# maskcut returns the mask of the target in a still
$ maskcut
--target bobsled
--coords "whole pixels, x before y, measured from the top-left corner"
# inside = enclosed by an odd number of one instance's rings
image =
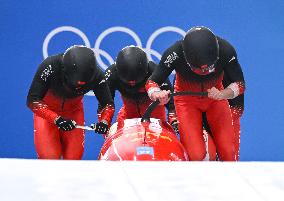
[[[121,161],[188,161],[189,159],[187,152],[179,140],[176,133],[168,123],[154,118],[150,118],[152,112],[159,103],[159,101],[155,101],[149,105],[142,118],[127,119],[123,121],[122,125],[117,123],[113,124],[105,137],[105,141],[100,151],[98,160]],[[216,160],[216,149],[212,137],[204,129],[203,134],[206,151],[205,161]],[[178,95],[207,96],[207,92],[176,92],[169,95],[172,97]],[[78,128],[88,130],[95,130],[95,127],[75,125]]]
[[[117,128],[117,123],[113,124],[110,129],[107,136],[105,141],[101,149],[98,160],[125,161],[125,160],[136,161],[187,161],[188,157],[186,152],[183,146],[180,142],[175,132],[167,122],[162,122],[161,120],[152,118],[148,121],[141,121],[141,118],[136,118],[132,119],[127,119],[123,121],[123,126]]]
[[[179,140],[178,136],[169,124],[158,119],[150,118],[151,113],[159,103],[158,101],[154,101],[145,112],[142,118],[125,119],[122,126],[117,123],[112,125],[107,135],[104,143],[100,151],[98,159],[100,160],[117,161],[188,161],[189,158],[185,149]],[[204,160],[216,160],[216,149],[212,139],[208,133],[204,132],[204,139],[206,147],[206,155]],[[204,93],[183,92],[178,92],[171,94],[171,96],[180,95],[205,96],[208,94]]]

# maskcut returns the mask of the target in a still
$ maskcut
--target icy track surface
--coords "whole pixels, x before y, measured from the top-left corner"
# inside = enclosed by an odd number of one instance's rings
[[[240,163],[220,162],[118,162],[96,161],[59,161],[37,160],[5,159],[0,159],[0,200],[5,201],[122,201],[284,201],[284,162],[238,162]]]

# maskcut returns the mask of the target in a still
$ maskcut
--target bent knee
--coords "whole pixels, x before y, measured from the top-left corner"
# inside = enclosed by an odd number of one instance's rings
[[[80,160],[82,159],[84,150],[82,149],[80,150],[79,150],[75,152],[74,151],[72,152],[67,152],[63,155],[63,159],[66,160]]]
[[[38,159],[60,159],[61,157],[61,153],[40,153],[42,154],[38,154]]]
[[[221,161],[236,161],[236,154],[234,150],[235,149],[229,149],[231,150],[227,150],[219,152],[218,151],[218,155]]]
[[[190,151],[192,152],[188,153],[189,157],[189,160],[192,161],[203,161],[205,159],[206,155],[206,151],[204,150],[202,151]]]

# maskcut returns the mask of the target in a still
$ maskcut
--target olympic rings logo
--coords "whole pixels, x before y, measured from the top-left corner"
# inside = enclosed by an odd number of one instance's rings
[[[148,39],[146,43],[146,47],[143,48],[141,39],[136,33],[127,27],[116,26],[107,29],[100,34],[97,39],[95,43],[94,48],[92,48],[95,52],[96,57],[99,65],[104,69],[105,69],[109,66],[104,63],[101,57],[102,55],[110,64],[114,63],[114,59],[110,55],[110,54],[100,48],[102,41],[110,34],[117,32],[122,32],[131,36],[134,40],[136,44],[135,45],[140,47],[144,49],[147,54],[148,60],[153,60],[152,55],[156,57],[157,59],[161,60],[161,54],[158,52],[152,49],[152,45],[158,36],[166,32],[174,32],[179,34],[184,37],[186,33],[185,31],[179,28],[172,26],[168,26],[160,28],[153,32]],[[80,30],[74,27],[70,26],[63,26],[54,29],[48,34],[44,40],[42,49],[44,58],[48,58],[48,47],[51,40],[54,36],[62,32],[71,32],[79,36],[83,41],[85,46],[91,48],[90,42],[87,36]]]

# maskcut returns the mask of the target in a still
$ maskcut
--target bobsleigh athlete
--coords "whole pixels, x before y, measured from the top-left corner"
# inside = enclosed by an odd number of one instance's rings
[[[114,104],[107,84],[104,79],[104,73],[97,65],[96,59],[93,50],[82,46],[72,46],[64,53],[48,57],[40,64],[31,84],[27,97],[27,106],[34,112],[34,138],[36,151],[39,159],[71,159],[78,160],[82,158],[84,149],[84,130],[76,128],[76,124],[80,125],[84,125],[83,95],[92,90],[101,106],[101,118],[99,122],[95,124],[95,132],[105,134],[110,126],[114,111]]]
[[[145,52],[140,48],[136,46],[127,46],[120,51],[117,56],[115,63],[107,68],[105,72],[105,79],[109,86],[111,94],[114,99],[115,95],[115,91],[119,91],[122,97],[123,105],[119,111],[117,116],[118,128],[121,128],[125,119],[137,118],[141,118],[145,111],[152,101],[148,96],[146,91],[145,86],[147,80],[151,75],[157,65],[153,62],[148,60]],[[166,105],[168,112],[168,121],[167,118],[166,111],[164,105],[160,105],[156,107],[152,113],[150,117],[159,119],[163,121],[167,121],[173,128],[178,133],[178,122],[175,114],[175,110],[173,100],[170,100]],[[173,90],[169,79],[165,79],[165,81],[160,84],[161,89],[165,90],[169,92]]]
[[[163,55],[159,65],[147,81],[146,87],[149,97],[153,100],[158,100],[162,103],[167,103],[169,92],[160,89],[160,85],[170,74],[174,69],[176,72],[175,91],[179,92],[183,91],[202,92],[208,92],[208,97],[178,96],[174,98],[177,117],[179,121],[179,129],[181,141],[188,153],[190,160],[203,160],[206,154],[206,150],[203,137],[202,114],[205,111],[220,161],[236,161],[235,138],[234,128],[232,124],[232,118],[230,109],[228,99],[233,99],[244,93],[245,87],[245,83],[242,71],[234,47],[227,41],[216,35],[208,28],[199,26],[190,29],[182,40],[178,41],[166,50]],[[222,83],[225,72],[230,81],[225,89]]]

